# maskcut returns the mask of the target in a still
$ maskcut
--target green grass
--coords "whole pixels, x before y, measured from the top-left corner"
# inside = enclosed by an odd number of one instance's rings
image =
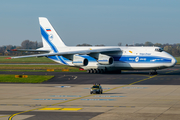
[[[0,59],[0,63],[36,63],[36,64],[40,63],[43,64],[41,63],[46,64],[47,63],[52,64],[54,64],[57,63],[45,57],[40,57],[38,58],[34,57],[26,58],[12,59],[4,59],[10,56],[1,56]]]
[[[175,57],[176,61],[177,59],[177,64],[180,64],[180,57]]]
[[[15,75],[0,75],[0,82],[5,83],[41,83],[50,79],[54,77],[55,76],[45,75],[28,75],[28,77],[26,78],[15,78]]]
[[[5,64],[0,64],[0,71],[8,70],[13,71],[19,71],[36,72],[44,72],[48,69],[54,69],[55,72],[62,72],[62,69],[69,69],[69,72],[81,72],[83,71],[79,71],[79,68],[73,67],[62,65],[59,64],[60,65],[51,65],[53,64],[57,64],[53,61],[45,57],[35,58],[37,57],[27,58],[11,59],[5,59],[3,58],[8,58],[3,56],[4,57],[0,57],[0,63],[8,63],[11,65]],[[18,65],[22,63],[34,63],[38,65]],[[50,65],[41,65],[42,63],[45,64],[52,64]],[[13,65],[12,65],[13,63],[18,63]]]
[[[69,72],[86,72],[84,71],[80,71],[79,68],[66,66],[64,65],[15,65],[17,64],[13,65],[8,65],[0,64],[0,71],[17,71],[32,72],[46,72],[48,68],[49,69],[54,69],[54,72],[62,72],[62,69],[69,69]]]
[[[53,69],[57,70],[66,69],[78,69],[78,68],[66,66],[64,65],[22,65],[24,64],[20,65],[18,64],[17,66],[16,64],[14,65],[10,64],[12,65],[4,64],[6,65],[2,64],[0,65],[0,69],[5,69],[3,70],[10,69],[14,69],[18,70],[19,69],[34,70],[40,70]]]
[[[13,72],[13,71],[18,72],[47,72],[47,70],[22,70],[24,69],[20,70],[21,69],[17,70],[13,70],[9,69],[11,70],[0,70],[0,71],[4,71]],[[65,71],[59,70],[49,71],[52,72],[87,72],[85,71],[81,71],[78,69],[69,69],[69,71]]]

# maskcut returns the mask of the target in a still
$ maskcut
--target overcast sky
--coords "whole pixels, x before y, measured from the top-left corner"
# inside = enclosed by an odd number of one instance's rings
[[[93,45],[101,44],[113,46],[117,46],[120,41],[123,44],[144,43],[147,41],[154,43],[180,43],[180,0],[1,0],[0,5],[0,46],[7,45],[21,45],[21,42],[27,39],[33,41],[41,42],[40,28],[39,26],[38,17],[47,17],[59,35],[66,45],[73,46],[78,44],[87,43]]]

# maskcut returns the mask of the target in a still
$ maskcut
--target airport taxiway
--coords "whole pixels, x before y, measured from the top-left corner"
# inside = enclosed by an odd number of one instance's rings
[[[180,66],[176,66],[173,68],[158,71],[158,75],[149,76],[147,71],[126,71],[121,74],[98,74],[76,73],[72,73],[41,72],[8,72],[0,71],[0,74],[31,74],[54,75],[55,77],[48,81],[41,84],[8,84],[4,83],[0,84],[0,120],[42,120],[50,120],[48,119],[57,120],[61,119],[72,120],[70,119],[79,120],[97,120],[120,120],[130,120],[134,119],[143,120],[170,120],[168,119],[179,120],[180,118]],[[101,83],[103,88],[104,92],[103,94],[90,94],[90,88],[93,83]]]

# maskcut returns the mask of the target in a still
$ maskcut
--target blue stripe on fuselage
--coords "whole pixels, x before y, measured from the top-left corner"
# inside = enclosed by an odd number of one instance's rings
[[[171,63],[172,59],[170,58],[161,57],[155,56],[142,56],[126,55],[121,55],[123,56],[119,55],[114,55],[116,56],[112,56],[115,62],[116,61],[122,62],[133,63]],[[80,56],[85,58],[88,59],[89,62],[96,62],[98,61],[94,58],[87,55],[80,55]],[[111,56],[110,54],[109,56]]]
[[[125,55],[121,56],[113,56],[115,62],[116,61],[124,62],[131,63],[171,63],[172,59],[171,58],[167,58],[155,56],[136,56]]]
[[[121,55],[123,56],[119,55],[114,55],[116,56],[112,56],[114,60],[115,61],[130,63],[171,63],[172,59],[170,58],[161,57],[155,56],[142,56],[126,55]],[[94,58],[87,55],[80,55],[80,56],[85,58],[88,59],[89,62],[96,62],[98,61]],[[110,54],[109,56],[111,56]]]

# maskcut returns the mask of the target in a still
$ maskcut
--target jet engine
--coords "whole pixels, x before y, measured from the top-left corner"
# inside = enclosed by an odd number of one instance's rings
[[[103,54],[99,53],[93,53],[88,55],[96,59],[99,64],[105,65],[109,65],[113,64],[114,60],[113,57]]]
[[[75,55],[74,54],[72,63],[76,66],[87,66],[88,64],[88,59],[81,57],[77,55]]]
[[[114,59],[110,56],[101,54],[99,54],[98,60],[97,60],[99,64],[108,65],[113,64]]]

